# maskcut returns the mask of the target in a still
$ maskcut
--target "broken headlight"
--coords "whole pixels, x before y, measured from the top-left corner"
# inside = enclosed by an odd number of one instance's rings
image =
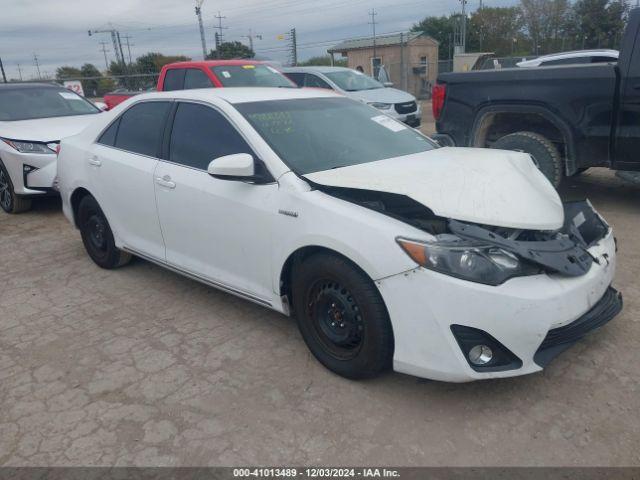
[[[466,280],[491,285],[498,285],[513,277],[540,274],[540,268],[526,262],[511,252],[495,246],[472,241],[463,240],[453,235],[444,234],[436,236],[437,240],[432,242],[422,242],[401,238],[396,240],[406,253],[417,263],[425,268]]]

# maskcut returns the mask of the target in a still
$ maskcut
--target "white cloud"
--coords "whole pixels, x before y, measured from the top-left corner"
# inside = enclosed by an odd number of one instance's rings
[[[100,41],[109,41],[109,58],[113,57],[111,40],[108,34],[88,36],[88,29],[107,28],[110,23],[122,33],[132,35],[132,54],[133,58],[149,51],[157,51],[168,54],[182,54],[195,58],[201,55],[200,41],[194,9],[195,0],[0,0],[0,9],[3,21],[0,25],[0,54],[9,77],[18,78],[18,63],[25,79],[35,76],[34,53],[38,55],[42,72],[53,72],[60,65],[78,66],[88,62],[104,69],[104,59],[100,49]],[[225,39],[247,42],[246,36],[250,30],[263,36],[263,40],[256,40],[254,45],[258,53],[279,60],[287,59],[286,42],[277,40],[276,35],[295,27],[298,33],[299,55],[302,59],[325,52],[327,47],[316,43],[370,34],[368,11],[373,7],[377,10],[378,32],[405,30],[425,16],[448,14],[460,8],[457,0],[350,0],[205,0],[203,11],[208,48],[213,46],[215,16],[218,10],[226,17],[223,23],[229,28],[224,31]],[[516,0],[495,0],[492,5],[512,4]],[[468,4],[472,10],[478,7],[472,0]]]

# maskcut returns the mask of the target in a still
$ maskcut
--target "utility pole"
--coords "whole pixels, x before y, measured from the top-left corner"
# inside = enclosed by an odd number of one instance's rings
[[[480,0],[479,3],[480,22],[480,26],[479,47],[481,53],[483,50],[483,42],[484,18],[482,14],[483,4],[483,0]]]
[[[0,69],[3,79],[4,83],[8,83],[7,80],[3,64],[1,58],[0,59]]]
[[[218,31],[215,36],[216,40],[216,54],[217,58],[221,58],[220,48],[223,42],[223,30],[228,29],[228,27],[223,27],[222,22],[223,19],[226,19],[226,17],[221,15],[220,11],[218,11],[218,15],[214,16],[218,21],[218,25],[219,26],[215,27]]]
[[[102,33],[110,33],[114,51],[116,59],[116,63],[122,64],[126,63],[124,57],[119,39],[119,32],[111,27],[110,29],[98,30],[88,30],[88,35],[91,36],[95,34]]]
[[[34,52],[34,61],[37,71],[38,75],[38,79],[41,79],[41,73],[40,71],[38,58],[36,54]]]
[[[374,59],[377,58],[376,45],[377,40],[376,35],[376,27],[377,23],[375,19],[377,12],[372,8],[369,13],[371,20],[370,25],[372,25],[373,37],[373,47],[372,70],[372,74],[374,78],[377,78],[377,72],[374,63]]]
[[[122,36],[125,38],[126,42],[126,46],[128,51],[129,65],[133,64],[132,63],[131,49],[130,47],[135,45],[130,43],[131,36],[127,34],[127,35]]]
[[[291,56],[291,65],[296,67],[298,62],[297,57],[297,43],[296,28],[292,28],[290,32],[290,36]]]
[[[249,46],[252,51],[254,51],[254,46],[253,39],[254,37],[260,40],[262,40],[263,36],[260,34],[253,35],[251,28],[248,35],[243,37],[243,38],[247,38],[249,41]]]
[[[119,49],[120,56],[123,65],[126,65],[126,63],[123,51],[122,44],[119,31],[116,31],[117,41]]]
[[[23,80],[22,74],[21,67],[19,63],[17,63],[17,67],[19,75],[20,82],[21,81]]]
[[[105,63],[105,68],[107,72],[109,69],[109,67],[107,55],[107,50],[106,46],[108,43],[109,42],[102,41],[98,42],[100,43],[102,47],[101,50],[103,52]]]
[[[203,60],[206,59],[207,54],[206,47],[205,35],[202,17],[202,12],[201,7],[205,0],[196,0],[195,12],[197,16],[198,20],[203,56]]]
[[[466,20],[467,22],[466,14],[466,8],[467,0],[460,0],[462,6],[461,27],[461,43],[462,53],[466,53]]]

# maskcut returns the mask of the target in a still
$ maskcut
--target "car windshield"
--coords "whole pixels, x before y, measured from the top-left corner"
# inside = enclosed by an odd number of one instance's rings
[[[236,109],[243,115],[289,167],[300,175],[423,152],[435,148],[433,143],[420,133],[366,105],[347,98],[310,98],[267,101],[236,104]]]
[[[266,65],[245,64],[247,65],[238,65],[216,66],[210,68],[220,81],[224,87],[288,87],[295,88],[294,84],[274,68]]]
[[[360,72],[353,70],[339,70],[341,71],[327,72],[323,73],[326,76],[342,89],[346,91],[356,91],[377,89],[382,88],[386,88],[381,83],[370,77]]]
[[[101,113],[100,110],[82,97],[71,91],[63,88],[47,87],[6,87],[0,88],[0,121],[13,121],[42,118],[58,117]]]

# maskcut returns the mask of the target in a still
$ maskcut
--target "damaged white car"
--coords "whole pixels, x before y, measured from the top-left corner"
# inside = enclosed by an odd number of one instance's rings
[[[423,135],[361,103],[320,90],[258,89],[209,89],[139,95],[108,113],[82,133],[63,141],[57,167],[65,215],[78,227],[89,256],[102,268],[120,267],[134,255],[296,318],[304,340],[317,359],[329,369],[348,378],[372,377],[387,369],[434,379],[459,382],[539,372],[550,360],[588,332],[606,323],[622,309],[622,298],[612,287],[617,252],[612,230],[586,201],[562,205],[557,193],[524,153],[480,149],[440,148]]]

